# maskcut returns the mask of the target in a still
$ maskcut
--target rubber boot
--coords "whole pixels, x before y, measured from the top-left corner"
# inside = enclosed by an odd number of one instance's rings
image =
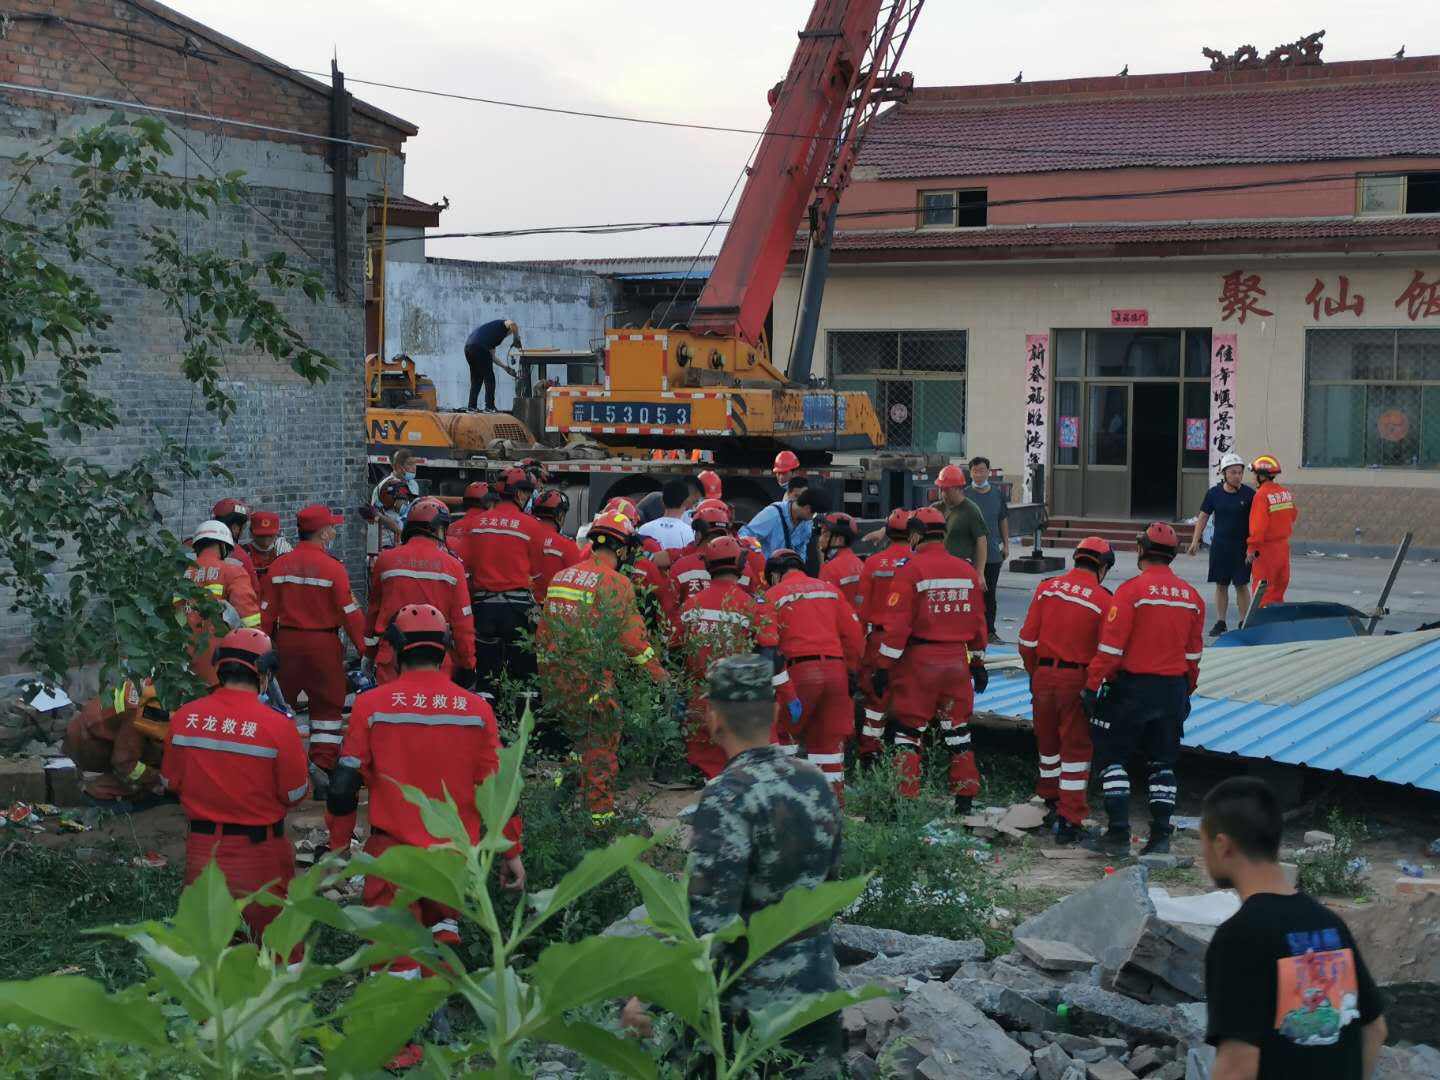
[[[1148,838],[1141,850],[1140,855],[1161,854],[1169,854],[1171,849],[1170,840],[1173,833],[1173,827],[1152,825]]]
[[[1122,858],[1130,855],[1130,838],[1128,826],[1121,828],[1112,826],[1101,833],[1085,835],[1080,841],[1080,845],[1087,850],[1111,857]]]

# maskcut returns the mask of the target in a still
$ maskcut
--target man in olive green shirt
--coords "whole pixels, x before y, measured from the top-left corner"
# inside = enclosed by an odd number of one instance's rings
[[[964,489],[966,480],[959,466],[949,465],[940,471],[937,480],[946,521],[944,545],[947,552],[970,562],[983,583],[988,551],[988,526],[980,508],[965,496]]]

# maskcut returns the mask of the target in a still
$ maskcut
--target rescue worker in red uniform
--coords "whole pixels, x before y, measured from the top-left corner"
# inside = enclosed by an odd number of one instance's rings
[[[819,768],[843,803],[844,779],[844,746],[854,729],[854,706],[851,689],[863,652],[863,637],[855,611],[835,587],[805,574],[803,556],[784,547],[772,553],[765,567],[769,587],[764,597],[774,612],[779,638],[775,683],[779,695],[793,692],[800,704],[799,720],[782,729],[782,745],[793,745],[798,738],[810,763]]]
[[[681,645],[688,673],[704,688],[709,665],[722,657],[755,652],[770,657],[773,662],[780,642],[773,615],[764,598],[754,598],[738,581],[746,553],[735,538],[724,534],[711,538],[701,551],[708,573],[709,585],[684,602],[680,613]],[[710,780],[726,768],[727,754],[711,740],[705,721],[708,709],[708,699],[701,688],[688,704],[687,760]],[[781,704],[788,709],[796,697],[789,682],[782,689]]]
[[[446,546],[455,557],[465,562],[466,548],[470,535],[470,529],[478,515],[494,506],[498,499],[491,491],[489,484],[483,481],[476,481],[468,484],[462,498],[463,515],[459,520],[452,523],[447,530],[446,539]]]
[[[566,701],[564,716],[579,757],[584,802],[593,822],[602,824],[614,818],[614,784],[618,769],[617,753],[622,723],[614,693],[613,673],[594,670],[605,662],[582,654],[585,648],[607,645],[584,637],[585,627],[593,627],[597,618],[618,631],[618,644],[628,663],[643,668],[657,683],[668,680],[656,657],[636,602],[635,589],[623,568],[634,552],[636,535],[632,518],[614,512],[598,516],[588,529],[589,553],[577,564],[559,571],[552,581],[540,614],[536,637],[542,695],[550,702]]]
[[[427,830],[419,809],[406,798],[401,785],[417,787],[433,800],[452,798],[472,843],[480,840],[485,828],[476,807],[476,789],[498,769],[500,744],[495,714],[483,697],[448,680],[441,669],[453,644],[449,626],[440,611],[430,604],[416,604],[397,610],[385,632],[401,672],[396,679],[356,697],[341,754],[328,794],[327,810],[338,817],[355,815],[361,784],[369,789],[368,817],[372,830],[364,850],[375,858],[396,845],[431,847],[445,843]],[[410,906],[417,919],[430,930],[435,942],[455,950],[460,942],[456,910],[423,896]],[[503,834],[513,843],[500,864],[500,885],[517,892],[525,885],[519,817],[508,822]],[[366,876],[362,900],[366,907],[390,907],[396,902],[397,886],[381,877]],[[404,956],[389,964],[389,974],[418,979],[422,973],[417,961]]]
[[[286,538],[280,535],[280,515],[270,511],[256,511],[250,522],[251,541],[241,545],[250,558],[256,574],[259,586],[258,595],[262,605],[271,597],[269,578],[270,567],[276,559],[292,550],[292,546]]]
[[[680,599],[673,582],[661,564],[672,553],[664,550],[658,539],[650,537],[640,537],[637,532],[634,556],[625,569],[635,589],[636,601],[649,634],[656,640],[668,640],[678,620]]]
[[[524,509],[535,489],[535,482],[525,468],[512,467],[505,470],[492,488],[500,497],[494,506],[473,516],[459,539],[474,613],[474,639],[470,647],[476,659],[475,688],[493,700],[500,690],[502,674],[521,680],[531,678],[535,671],[532,653],[519,647],[521,632],[528,627],[535,598],[534,585],[544,572],[544,542],[548,530]],[[452,619],[458,647],[462,627]]]
[[[219,520],[209,520],[201,524],[190,542],[196,558],[185,570],[185,577],[209,593],[222,607],[225,622],[212,627],[199,611],[185,603],[183,608],[191,633],[191,668],[207,687],[213,688],[219,682],[210,658],[216,640],[224,634],[226,625],[257,629],[262,621],[259,603],[250,575],[243,566],[230,557],[234,544],[234,537],[229,527]]]
[[[250,507],[236,498],[223,498],[213,506],[211,517],[224,523],[229,529],[232,535],[232,550],[228,559],[244,568],[249,576],[252,589],[259,596],[261,589],[256,568],[245,546],[239,543],[250,517]]]
[[[283,896],[294,873],[294,851],[285,831],[285,814],[309,792],[305,751],[292,719],[259,700],[278,664],[270,639],[258,629],[238,629],[219,640],[211,659],[221,684],[211,694],[173,710],[161,768],[163,786],[177,795],[189,823],[184,882],[191,884],[213,858],[224,874],[232,897],[240,898],[264,889]],[[251,902],[241,913],[251,941],[259,942],[266,927],[284,909]],[[288,959],[292,964],[301,958],[298,944]]]
[[[568,496],[560,489],[547,489],[536,496],[532,504],[532,513],[545,531],[542,546],[541,571],[534,584],[534,595],[538,603],[542,601],[552,579],[558,571],[579,561],[580,553],[578,545],[561,531],[570,506]]]
[[[856,749],[862,759],[872,759],[882,751],[887,717],[890,707],[890,694],[876,695],[871,678],[876,669],[883,628],[882,624],[896,573],[913,554],[908,538],[909,511],[902,508],[891,512],[884,527],[887,546],[871,554],[863,563],[859,588],[859,618],[867,638],[859,675],[862,691],[863,721]]]
[[[1130,782],[1125,763],[1137,749],[1144,749],[1149,765],[1150,834],[1141,853],[1168,853],[1172,828],[1170,821],[1176,803],[1177,781],[1174,770],[1179,758],[1183,728],[1197,680],[1203,645],[1205,605],[1199,593],[1170,570],[1179,543],[1173,527],[1155,522],[1137,537],[1139,575],[1121,584],[1114,593],[1081,697],[1090,722],[1095,766],[1101,773],[1108,828],[1101,836],[1082,839],[1083,846],[1114,857],[1130,854]]]
[[[762,544],[757,538],[735,534],[736,527],[732,517],[731,529],[745,554],[744,569],[737,583],[754,595],[762,595],[767,587],[765,572],[766,561]]]
[[[1260,455],[1251,465],[1257,484],[1257,490],[1251,505],[1247,546],[1247,561],[1251,566],[1256,589],[1263,582],[1266,588],[1258,606],[1263,607],[1284,601],[1290,578],[1290,539],[1298,513],[1292,491],[1275,480],[1282,470],[1278,460],[1270,455]]]
[[[62,744],[63,753],[75,762],[84,779],[83,793],[97,803],[123,812],[146,809],[161,802],[160,768],[168,726],[168,713],[158,703],[152,683],[147,680],[141,687],[128,680],[118,688],[94,698],[79,709],[71,719]]]
[[[900,794],[907,797],[919,796],[921,771],[920,742],[927,725],[937,720],[949,751],[949,784],[957,813],[968,814],[980,781],[968,727],[975,696],[989,685],[983,657],[988,638],[981,580],[968,560],[949,554],[944,547],[945,517],[939,510],[925,506],[909,516],[908,529],[914,553],[896,572],[882,622],[881,641],[872,682],[876,694],[884,695],[893,677],[892,707],[895,745],[899,748]]]
[[[1083,834],[1092,749],[1088,720],[1079,697],[1097,648],[1102,622],[1111,605],[1111,594],[1101,584],[1116,560],[1108,542],[1092,535],[1081,540],[1073,553],[1074,568],[1066,574],[1044,580],[1037,587],[1019,636],[1018,650],[1030,678],[1034,732],[1039,756],[1039,776],[1036,791],[1049,808],[1047,825],[1054,828],[1057,841],[1063,847],[1079,842]]]
[[[863,564],[852,548],[859,534],[854,518],[842,512],[832,512],[822,516],[819,541],[821,557],[824,561],[819,574],[820,579],[836,587],[858,612],[861,608],[860,595],[860,582]]]
[[[772,475],[776,483],[782,491],[786,491],[790,481],[800,468],[800,461],[793,451],[783,450],[777,453],[772,466]]]
[[[727,507],[702,504],[692,513],[690,522],[696,537],[696,543],[678,554],[670,568],[670,578],[674,592],[681,607],[709,586],[711,580],[705,561],[704,552],[709,540],[727,533],[731,525],[731,516]]]
[[[463,564],[446,550],[442,544],[449,517],[445,504],[433,497],[423,497],[410,506],[399,547],[384,551],[373,561],[365,637],[366,655],[375,665],[377,682],[386,683],[397,677],[393,647],[383,635],[397,611],[410,604],[429,604],[446,613],[455,635],[447,662],[453,666],[449,676],[463,688],[473,685],[476,664],[474,626]]]

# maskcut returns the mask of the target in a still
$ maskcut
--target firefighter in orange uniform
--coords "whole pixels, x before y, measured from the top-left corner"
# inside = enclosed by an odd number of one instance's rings
[[[618,620],[621,628],[619,643],[630,664],[643,667],[657,683],[668,680],[649,640],[637,606],[634,587],[622,568],[633,556],[637,538],[632,518],[612,511],[597,517],[588,530],[589,553],[580,562],[557,573],[551,583],[538,623],[537,646],[542,692],[546,700],[569,702],[565,718],[580,758],[584,801],[593,822],[600,823],[614,819],[614,783],[618,770],[617,752],[622,724],[612,692],[614,677],[608,674],[585,673],[585,658],[566,655],[574,645],[573,630],[594,620],[597,608],[605,618]]]
[[[883,618],[887,609],[895,575],[913,554],[908,538],[909,511],[903,508],[891,511],[884,528],[887,546],[871,554],[863,563],[859,588],[859,617],[866,636],[866,643],[861,665],[860,677],[864,715],[857,751],[862,758],[872,758],[882,751],[887,716],[890,706],[889,695],[876,695],[872,682],[881,643]]]
[[[858,612],[860,608],[860,582],[863,564],[852,548],[858,536],[855,519],[846,513],[834,512],[821,517],[820,552],[823,563],[818,578],[836,587]]]
[[[531,513],[541,525],[544,532],[541,554],[541,569],[534,585],[534,595],[537,602],[542,602],[551,580],[558,571],[580,561],[579,546],[561,531],[570,506],[569,497],[560,489],[547,489],[534,498]]]
[[[397,676],[393,648],[383,635],[395,613],[409,604],[429,604],[446,613],[454,634],[448,674],[463,688],[473,685],[476,661],[474,627],[464,565],[444,548],[443,543],[450,516],[444,503],[433,497],[423,497],[411,505],[402,534],[401,546],[381,552],[372,565],[365,643],[368,658],[375,663],[377,681],[385,684]]]
[[[982,583],[969,561],[948,553],[944,547],[945,517],[939,510],[925,506],[909,516],[908,531],[915,553],[896,571],[886,609],[872,686],[877,695],[883,695],[894,677],[892,704],[895,746],[900,749],[901,795],[918,797],[921,771],[920,742],[927,725],[938,720],[950,755],[949,782],[957,813],[968,813],[979,788],[979,776],[968,727],[975,696],[989,685],[983,654],[988,641]]]
[[[1292,491],[1275,481],[1281,470],[1278,460],[1270,455],[1260,455],[1251,465],[1257,484],[1257,490],[1251,505],[1247,546],[1247,562],[1251,564],[1256,589],[1263,581],[1266,588],[1258,606],[1264,607],[1284,601],[1290,577],[1290,539],[1298,513]]]
[[[1073,554],[1074,568],[1066,574],[1043,580],[1037,587],[1019,636],[1019,652],[1031,682],[1033,724],[1039,759],[1039,776],[1036,791],[1050,809],[1046,819],[1062,847],[1080,841],[1088,808],[1086,795],[1092,752],[1089,723],[1079,696],[1098,645],[1102,622],[1112,603],[1111,594],[1101,584],[1116,559],[1107,541],[1094,536],[1081,539]]]
[[[185,577],[205,590],[223,607],[225,624],[245,628],[258,628],[261,622],[259,603],[250,575],[243,565],[231,558],[235,540],[230,528],[218,519],[201,522],[190,542],[196,558],[185,570]],[[224,632],[223,626],[210,626],[198,611],[185,605],[185,611],[192,638],[191,669],[210,688],[219,683],[210,658],[215,642]]]
[[[84,794],[99,803],[125,811],[145,809],[161,801],[160,769],[169,714],[158,704],[152,684],[148,680],[139,688],[129,679],[118,688],[89,701],[75,713],[68,726],[62,745],[63,753],[73,759],[85,778]]]
[[[765,566],[770,586],[764,597],[774,612],[779,638],[775,682],[779,695],[793,693],[800,703],[799,719],[782,729],[782,744],[792,745],[798,738],[810,763],[819,768],[843,803],[844,779],[844,746],[854,729],[854,706],[851,690],[863,649],[863,637],[855,611],[835,587],[805,574],[803,556],[784,547],[772,553]]]
[[[227,634],[214,649],[211,659],[220,684],[211,694],[173,710],[161,769],[164,788],[178,795],[189,824],[184,882],[192,883],[213,858],[224,873],[232,896],[240,898],[264,889],[283,896],[294,873],[294,851],[285,833],[285,814],[309,792],[305,751],[292,719],[259,700],[278,663],[270,639],[258,629],[238,629]],[[251,940],[259,942],[266,927],[283,909],[251,902],[242,913]],[[297,963],[302,949],[298,944],[288,960]]]
[[[251,541],[240,546],[248,554],[255,571],[259,586],[258,595],[263,608],[265,603],[271,596],[269,581],[269,569],[276,559],[292,550],[292,546],[287,539],[280,535],[280,515],[270,511],[256,511],[250,521]]]
[[[1150,832],[1141,854],[1168,853],[1177,789],[1175,767],[1179,759],[1184,720],[1188,716],[1203,647],[1205,605],[1200,595],[1169,568],[1179,545],[1174,529],[1166,523],[1153,523],[1137,537],[1139,575],[1121,584],[1115,591],[1081,697],[1091,724],[1095,768],[1100,769],[1109,828],[1102,835],[1081,840],[1085,847],[1113,857],[1130,854],[1130,781],[1125,764],[1137,749],[1144,749],[1149,765],[1148,791],[1151,819]]]
[[[251,513],[249,506],[236,498],[223,498],[213,506],[211,517],[224,523],[229,529],[232,535],[232,551],[227,560],[242,566],[247,571],[253,591],[259,596],[261,590],[257,570],[245,545],[240,544],[240,539],[244,532]]]

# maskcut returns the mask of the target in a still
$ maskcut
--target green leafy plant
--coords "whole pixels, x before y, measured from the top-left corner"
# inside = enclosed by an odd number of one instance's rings
[[[169,224],[130,224],[129,205],[161,210],[166,221],[239,203],[246,195],[240,173],[179,179],[161,171],[172,150],[160,121],[114,113],[107,122],[12,159],[9,198],[0,208],[0,446],[0,491],[0,586],[33,624],[22,658],[56,683],[77,667],[98,662],[103,686],[129,676],[154,677],[162,702],[173,706],[197,688],[186,662],[189,635],[173,613],[176,598],[193,603],[212,623],[220,616],[216,602],[181,578],[187,559],[179,538],[161,525],[157,504],[174,480],[227,477],[218,450],[185,446],[161,432],[158,446],[120,465],[106,465],[79,449],[86,440],[117,429],[121,410],[93,382],[109,357],[137,360],[103,343],[115,320],[102,295],[102,285],[118,285],[157,301],[174,319],[180,371],[194,384],[206,409],[224,422],[236,408],[222,381],[225,354],[239,346],[282,363],[310,382],[326,380],[337,363],[309,345],[285,317],[275,299],[296,291],[316,301],[324,294],[317,274],[290,266],[282,251],[255,258],[243,246],[237,254],[187,249]],[[113,252],[132,246],[139,257],[121,260]]]
[[[520,801],[522,760],[532,724],[527,716],[515,744],[502,751],[499,770],[479,788],[475,798],[487,835],[472,844],[453,800],[431,800],[412,787],[404,791],[439,844],[430,848],[392,847],[378,857],[359,855],[344,870],[327,860],[292,882],[285,900],[265,894],[234,900],[213,863],[183,892],[176,916],[99,930],[134,944],[151,973],[145,982],[110,995],[97,981],[74,975],[0,983],[0,1021],[103,1038],[125,1046],[171,1052],[200,1077],[233,1080],[259,1069],[267,1075],[365,1076],[391,1058],[447,999],[459,998],[474,1022],[466,1037],[445,1046],[427,1044],[424,1077],[515,1077],[528,1047],[537,1042],[563,1045],[615,1076],[656,1077],[658,1065],[642,1045],[609,1032],[590,1018],[598,1004],[633,995],[657,1004],[688,1026],[714,1058],[718,1078],[741,1078],[793,1032],[839,1009],[881,993],[872,989],[797,997],[749,1014],[745,1032],[730,1031],[722,1003],[725,993],[770,951],[852,903],[865,886],[865,878],[791,891],[780,902],[711,935],[697,936],[690,930],[686,886],[640,861],[658,839],[628,835],[586,855],[554,884],[502,919],[490,890],[495,858],[510,846],[501,832]],[[611,878],[626,871],[645,900],[658,937],[595,937],[549,944],[532,963],[525,963],[525,945]],[[457,951],[437,942],[404,906],[422,896],[452,907],[477,928],[486,947],[473,967]],[[333,878],[358,871],[384,878],[399,887],[396,908],[342,908],[321,895]],[[329,1016],[319,1016],[313,1002],[327,985],[355,978],[407,955],[434,974],[418,981],[365,977]],[[310,951],[295,965],[281,962],[319,923],[355,936],[364,944],[338,961],[321,964]],[[283,907],[259,943],[235,943],[246,899]],[[718,946],[745,938],[748,946],[743,962],[717,970]]]
[[[1334,838],[1333,844],[1313,846],[1295,858],[1299,870],[1298,885],[1303,892],[1318,896],[1353,897],[1365,895],[1368,889],[1365,873],[1366,864],[1360,852],[1367,833],[1363,822],[1347,815],[1336,807],[1329,811],[1325,828]]]

